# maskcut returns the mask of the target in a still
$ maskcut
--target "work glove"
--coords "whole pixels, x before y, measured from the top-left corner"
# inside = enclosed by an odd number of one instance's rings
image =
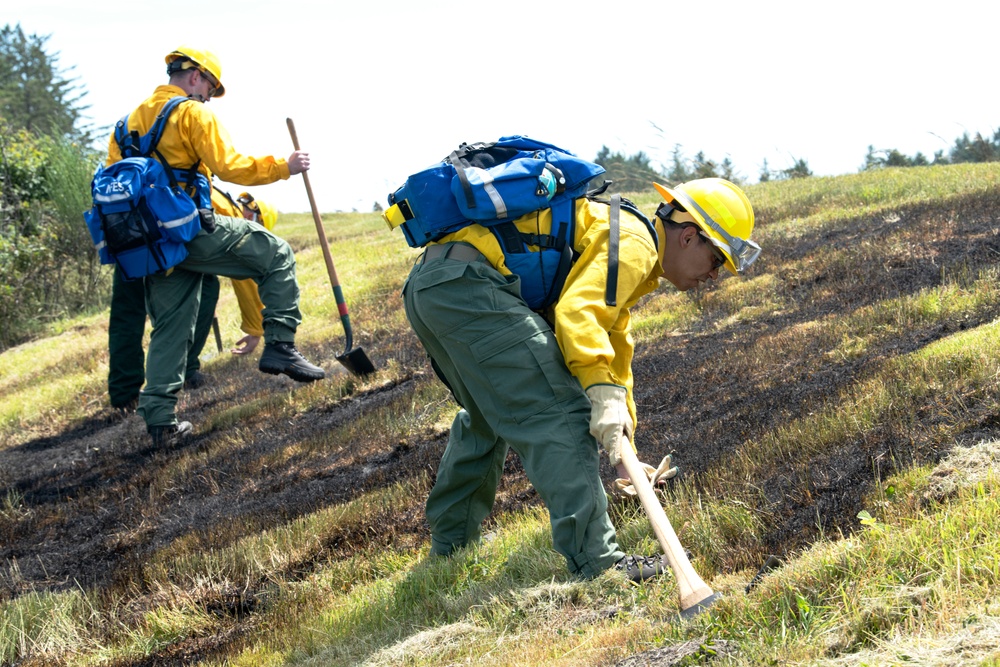
[[[211,234],[215,231],[216,227],[214,212],[212,209],[199,209],[200,222],[202,228],[207,234]]]
[[[656,486],[662,482],[676,476],[678,472],[678,468],[671,465],[671,456],[667,455],[660,463],[658,467],[654,469],[651,465],[644,463],[640,463],[655,491]],[[621,494],[628,496],[638,496],[637,492],[633,485],[632,481],[628,479],[619,478],[614,481],[614,488]]]
[[[616,467],[620,462],[623,443],[628,441],[630,447],[634,427],[627,404],[627,390],[623,386],[607,384],[597,384],[587,388],[586,393],[591,402],[591,411],[590,432],[608,453],[611,465]]]

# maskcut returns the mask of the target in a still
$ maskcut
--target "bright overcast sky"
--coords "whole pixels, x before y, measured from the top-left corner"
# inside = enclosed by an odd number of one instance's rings
[[[989,134],[1000,125],[1000,85],[996,83],[998,4],[967,0],[941,2],[868,0],[829,2],[618,0],[614,2],[511,0],[362,0],[348,3],[335,0],[208,0],[196,3],[90,0],[5,0],[4,21],[30,34],[51,35],[47,45],[65,73],[86,89],[92,123],[108,127],[166,81],[163,57],[182,43],[215,51],[221,60],[227,95],[210,103],[242,153],[287,156],[293,149],[284,119],[293,118],[301,145],[312,157],[311,183],[320,211],[370,210],[410,174],[442,158],[461,142],[492,140],[507,134],[526,134],[592,158],[603,145],[628,154],[644,150],[656,164],[668,164],[675,143],[690,157],[699,150],[718,162],[728,156],[744,179],[755,182],[765,159],[771,169],[786,168],[802,157],[816,175],[854,173],[862,164],[868,145],[927,155],[949,148],[962,132]],[[288,213],[310,210],[300,177],[250,190]]]

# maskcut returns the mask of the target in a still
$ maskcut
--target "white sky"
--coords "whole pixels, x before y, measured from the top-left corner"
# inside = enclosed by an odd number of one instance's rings
[[[505,0],[359,0],[208,0],[192,3],[107,0],[1,0],[6,24],[20,23],[26,34],[51,35],[47,46],[65,72],[88,91],[89,115],[94,124],[110,126],[166,80],[163,57],[182,43],[215,51],[221,60],[227,95],[210,103],[242,153],[287,156],[293,149],[284,119],[293,118],[302,148],[312,155],[310,179],[319,210],[370,210],[410,174],[440,159],[461,142],[486,141],[510,134],[526,134],[592,158],[603,144],[628,155],[643,150],[657,163],[668,164],[675,143],[690,157],[699,150],[718,162],[728,155],[744,178],[755,182],[765,158],[772,169],[786,168],[802,157],[816,175],[854,173],[862,164],[868,145],[927,155],[950,148],[962,131],[991,135],[1000,124],[1000,84],[996,82],[998,5],[980,0],[923,1],[841,0],[837,2],[624,0],[612,2]],[[249,190],[287,213],[310,210],[302,178]]]

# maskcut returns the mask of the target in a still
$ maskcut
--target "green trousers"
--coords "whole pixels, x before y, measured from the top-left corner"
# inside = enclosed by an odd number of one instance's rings
[[[211,235],[201,231],[187,246],[190,256],[168,273],[149,276],[145,279],[145,299],[152,326],[146,366],[146,385],[140,397],[138,412],[149,426],[177,424],[175,410],[177,395],[183,384],[188,355],[194,339],[200,302],[203,275],[208,274],[240,279],[252,278],[258,283],[260,298],[264,305],[263,316],[265,342],[294,342],[296,329],[301,321],[294,255],[288,243],[257,224],[242,219],[216,215],[216,229]]]
[[[622,557],[607,510],[607,498],[599,474],[599,446],[589,431],[590,403],[577,379],[569,372],[550,326],[521,300],[518,278],[503,276],[481,257],[473,261],[454,260],[443,255],[414,266],[402,291],[407,317],[431,359],[436,372],[449,387],[460,406],[426,506],[432,537],[432,553],[444,555],[480,537],[480,525],[490,512],[509,447],[519,455],[528,477],[549,510],[554,548],[566,558],[570,572],[593,578]]]
[[[111,406],[116,407],[125,406],[138,398],[145,379],[144,361],[145,357],[142,342],[146,320],[145,289],[142,280],[125,281],[118,270],[114,270],[108,332],[109,342],[109,359],[108,390]],[[220,290],[218,277],[206,275],[203,279],[197,323],[193,344],[189,352],[186,370],[188,376],[200,369],[200,356],[209,334]]]

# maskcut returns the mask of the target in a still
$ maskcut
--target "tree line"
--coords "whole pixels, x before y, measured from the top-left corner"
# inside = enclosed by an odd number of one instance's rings
[[[620,192],[636,192],[646,189],[652,181],[678,183],[697,178],[719,177],[745,185],[747,179],[737,172],[728,156],[721,161],[709,159],[700,151],[690,158],[686,157],[678,143],[673,149],[669,166],[659,169],[654,167],[650,157],[641,151],[631,155],[615,152],[603,145],[594,161],[607,169],[603,178],[613,181],[612,190]],[[859,171],[869,171],[891,167],[915,167],[935,165],[1000,161],[1000,130],[995,130],[991,138],[978,133],[972,136],[966,132],[956,139],[948,151],[938,150],[930,159],[920,152],[908,156],[896,149],[877,149],[870,144]],[[810,177],[814,175],[805,158],[793,158],[791,166],[783,169],[771,169],[765,158],[758,174],[758,182]]]
[[[59,64],[59,54],[48,51],[48,36],[24,33],[19,24],[0,28],[0,350],[38,336],[50,322],[106,308],[110,294],[110,271],[102,271],[81,214],[90,206],[90,178],[104,156],[103,148],[95,148],[92,127],[86,122],[85,88]],[[727,157],[716,161],[700,151],[689,157],[675,144],[668,164],[657,168],[643,151],[629,156],[602,146],[594,161],[604,166],[616,192],[635,192],[647,189],[651,181],[678,183],[702,177],[720,177],[740,183],[747,182]],[[991,136],[962,134],[948,152],[939,151],[929,158],[919,153],[910,157],[894,149],[869,149],[859,170],[1000,160],[1000,129]],[[805,158],[794,158],[789,168],[773,170],[764,160],[757,178],[761,181],[811,177],[812,173]]]

